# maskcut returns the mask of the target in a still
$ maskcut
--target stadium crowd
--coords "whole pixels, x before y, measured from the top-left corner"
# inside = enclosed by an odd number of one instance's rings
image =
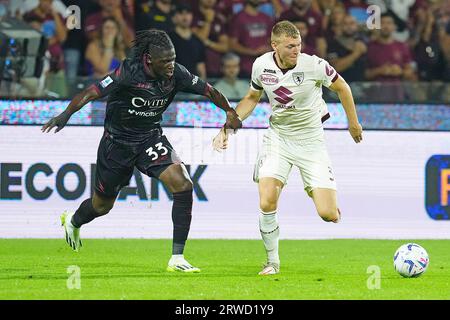
[[[269,43],[271,28],[278,20],[288,20],[296,24],[301,33],[303,41],[303,52],[326,58],[348,82],[376,81],[393,83],[404,82],[448,82],[450,78],[450,0],[200,0],[173,1],[169,0],[0,0],[0,17],[10,16],[22,20],[43,33],[48,40],[49,67],[46,73],[69,83],[80,77],[97,79],[114,70],[131,50],[135,32],[150,28],[158,28],[168,32],[176,49],[178,62],[186,66],[188,70],[214,83],[219,90],[232,99],[242,97],[247,90],[253,61],[257,56],[272,50]],[[72,5],[80,6],[80,29],[70,29],[65,26],[74,23],[71,10],[66,9]],[[381,13],[378,20],[376,13]]]

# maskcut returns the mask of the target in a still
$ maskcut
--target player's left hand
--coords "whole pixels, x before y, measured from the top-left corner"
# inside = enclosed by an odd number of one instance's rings
[[[42,132],[47,133],[51,131],[54,127],[57,127],[55,131],[55,133],[56,133],[62,129],[63,129],[65,125],[66,125],[70,118],[70,114],[65,111],[59,115],[49,120],[41,129]]]
[[[242,128],[242,122],[238,115],[234,109],[227,111],[227,116],[225,126],[226,129],[234,129],[235,131],[240,128]]]
[[[356,143],[358,143],[362,141],[362,132],[363,132],[361,124],[358,122],[354,124],[351,124],[349,127],[349,131],[352,137]]]

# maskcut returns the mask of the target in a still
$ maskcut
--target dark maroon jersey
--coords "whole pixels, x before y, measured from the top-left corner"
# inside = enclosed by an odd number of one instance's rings
[[[240,44],[250,49],[256,49],[267,44],[268,47],[272,28],[273,26],[273,22],[271,18],[265,14],[259,12],[256,16],[251,15],[244,11],[241,11],[234,17],[230,25],[230,36],[237,39]],[[252,65],[256,57],[252,56],[241,55],[241,72],[247,75],[251,75]]]
[[[367,67],[371,69],[374,68],[380,67],[386,64],[398,65],[402,67],[413,62],[411,52],[407,44],[402,42],[396,41],[386,44],[377,41],[373,41],[368,44],[367,57]],[[389,80],[400,80],[403,78],[400,76],[380,76],[374,79],[378,81]]]
[[[127,59],[122,62],[121,66],[94,85],[100,96],[108,96],[106,109],[105,130],[115,138],[124,142],[138,143],[147,139],[150,134],[150,130],[159,127],[164,112],[179,91],[184,92],[205,95],[208,84],[197,76],[192,74],[183,66],[176,62],[173,76],[167,80],[159,80],[153,78],[145,72],[143,62]]]

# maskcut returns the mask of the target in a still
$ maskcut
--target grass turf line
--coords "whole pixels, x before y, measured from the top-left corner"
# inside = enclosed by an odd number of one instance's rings
[[[450,299],[450,240],[280,240],[281,274],[268,277],[257,276],[265,259],[262,240],[189,240],[184,254],[188,261],[202,269],[200,274],[167,273],[165,269],[170,256],[171,240],[117,239],[83,239],[83,247],[79,253],[73,252],[62,239],[0,239],[0,299],[224,299],[422,299]],[[411,241],[419,243],[428,251],[430,258],[429,268],[421,277],[412,279],[401,278],[393,269],[393,254],[400,245]],[[71,274],[67,272],[70,265],[80,267],[81,289],[67,289],[67,282]],[[373,274],[367,272],[367,268],[373,265],[379,266],[381,273],[381,289],[368,289],[367,284]]]

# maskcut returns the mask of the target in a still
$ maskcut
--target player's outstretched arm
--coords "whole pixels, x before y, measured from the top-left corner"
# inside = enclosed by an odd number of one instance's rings
[[[236,111],[242,121],[246,119],[253,111],[260,100],[261,96],[262,96],[263,90],[255,90],[253,89],[251,87],[245,96],[238,104],[236,108]]]
[[[250,88],[248,92],[244,98],[239,102],[236,108],[236,112],[239,117],[242,121],[246,119],[253,111],[258,103],[262,95],[262,90],[260,91],[254,90]],[[216,137],[213,140],[213,147],[216,151],[220,151],[228,148],[228,139],[229,131],[224,127],[220,129],[220,130]]]
[[[337,93],[340,100],[343,106],[347,116],[349,127],[349,131],[352,137],[356,143],[362,142],[362,127],[358,120],[358,118],[354,101],[351,90],[349,86],[343,78],[339,76],[337,80],[331,84],[329,88],[333,91]]]
[[[213,102],[213,103],[226,112],[226,119],[225,128],[232,129],[236,130],[242,127],[242,122],[235,110],[231,107],[228,100],[222,93],[212,86],[208,84],[207,89],[205,96]]]
[[[55,126],[56,128],[55,133],[59,132],[67,123],[72,115],[79,110],[85,105],[89,102],[96,99],[100,97],[100,93],[98,91],[95,86],[90,86],[78,94],[73,98],[68,106],[65,111],[49,120],[41,129],[42,132],[47,133],[51,131]]]

